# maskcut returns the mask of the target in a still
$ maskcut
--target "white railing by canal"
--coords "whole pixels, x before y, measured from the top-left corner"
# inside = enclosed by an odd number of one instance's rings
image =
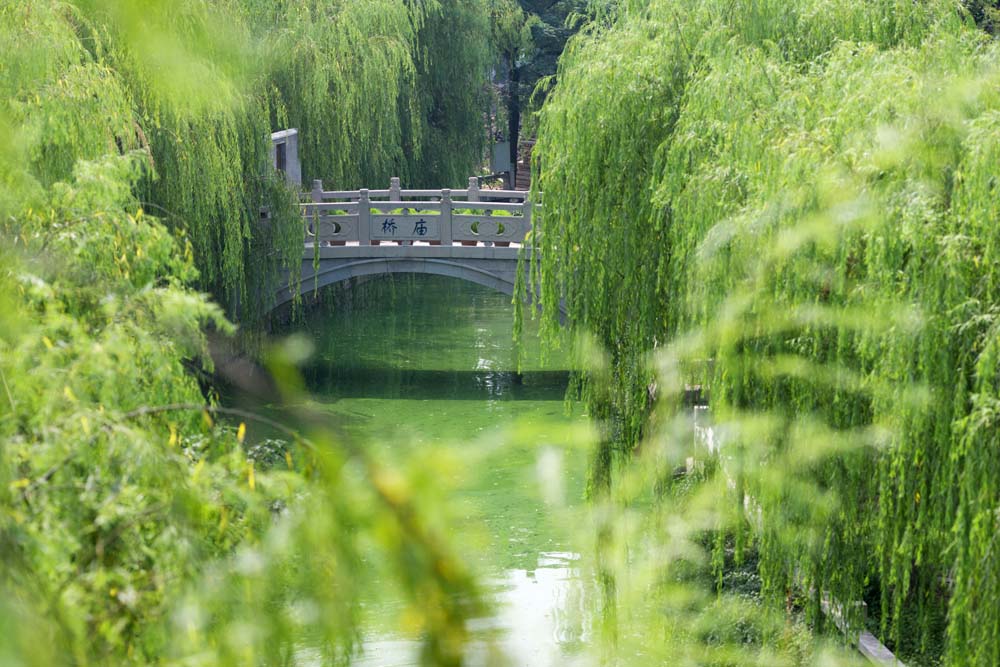
[[[444,246],[517,246],[524,243],[531,228],[532,206],[528,192],[520,191],[480,189],[477,178],[471,177],[465,190],[403,190],[399,178],[391,179],[390,188],[383,190],[325,191],[321,181],[314,181],[309,200],[301,203],[305,226],[305,242],[307,255],[316,247],[342,246],[417,245]]]

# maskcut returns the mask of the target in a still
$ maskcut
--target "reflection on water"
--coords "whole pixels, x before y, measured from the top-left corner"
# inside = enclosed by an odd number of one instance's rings
[[[585,609],[583,580],[574,565],[579,557],[576,553],[539,553],[537,567],[532,570],[508,570],[500,577],[487,582],[495,596],[497,611],[495,616],[470,622],[470,629],[476,634],[493,640],[472,642],[465,662],[468,667],[483,667],[500,664],[516,667],[546,667],[588,665],[582,650],[590,635]],[[364,643],[363,654],[352,663],[355,667],[417,667],[419,663],[419,641],[372,637]]]
[[[531,371],[523,372],[491,370],[437,370],[403,369],[391,367],[342,367],[328,361],[323,364],[315,364],[305,369],[304,374],[310,389],[329,398],[366,398],[399,399],[411,398],[484,401],[495,400],[562,400],[569,377],[568,371]]]
[[[582,649],[590,636],[584,600],[588,592],[567,522],[546,509],[539,487],[539,475],[556,466],[558,483],[548,483],[544,497],[576,501],[582,496],[585,456],[561,454],[567,426],[580,418],[565,415],[563,401],[568,379],[566,360],[558,357],[543,363],[537,344],[527,343],[520,360],[512,343],[513,308],[508,297],[476,285],[434,276],[403,276],[365,282],[331,308],[317,309],[296,330],[310,335],[317,347],[313,364],[305,370],[306,383],[340,429],[371,442],[387,458],[412,456],[432,445],[459,446],[476,463],[468,465],[456,505],[466,520],[456,528],[456,541],[466,548],[495,603],[496,615],[470,623],[475,640],[465,660],[471,666],[508,665],[538,667],[585,664]],[[364,606],[370,630],[354,667],[389,667],[418,664],[419,638],[396,631],[400,605],[377,590]],[[512,442],[504,433],[515,427],[531,433],[530,442]]]

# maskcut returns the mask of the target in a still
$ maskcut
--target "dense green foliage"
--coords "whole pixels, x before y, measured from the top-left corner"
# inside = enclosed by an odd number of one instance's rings
[[[536,108],[544,101],[547,88],[539,91],[534,98],[538,82],[556,75],[558,61],[569,39],[585,22],[586,17],[592,14],[604,14],[613,3],[609,0],[518,0],[518,4],[531,19],[527,24],[530,35],[530,47],[518,64],[518,92],[523,102],[533,101]]]
[[[541,118],[538,189],[546,194],[533,233],[545,329],[556,340],[558,301],[565,300],[571,324],[596,339],[593,373],[583,388],[606,436],[593,468],[597,588],[590,599],[594,644],[608,664],[831,664],[800,623],[802,609],[818,625],[823,601],[857,625],[856,599],[876,605],[883,635],[917,656],[974,666],[1000,663],[1000,475],[996,415],[1000,389],[995,165],[1000,157],[1000,70],[991,3],[936,0],[624,0],[571,43]],[[484,615],[479,590],[442,537],[443,474],[426,454],[401,473],[382,466],[360,445],[320,429],[295,369],[309,345],[295,338],[274,352],[271,369],[296,430],[267,421],[281,438],[245,446],[246,424],[261,417],[216,406],[190,373],[211,371],[205,330],[230,334],[233,318],[252,325],[267,310],[274,276],[300,260],[302,232],[293,194],[268,167],[267,134],[290,125],[301,130],[305,178],[351,188],[402,176],[409,183],[461,184],[481,159],[489,46],[506,48],[512,64],[539,23],[485,0],[110,0],[0,0],[0,260],[0,662],[20,665],[89,664],[265,665],[348,662],[359,641],[359,597],[381,562],[404,596],[400,617],[422,639],[425,664],[460,665],[472,619]],[[713,430],[695,430],[677,405],[693,383],[711,392]],[[576,3],[534,3],[554,15]]]
[[[480,166],[484,144],[485,77],[490,57],[488,16],[484,3],[449,0],[426,2],[390,0],[356,3],[334,0],[318,3],[247,0],[247,4],[255,38],[268,43],[269,82],[279,97],[271,113],[301,131],[304,181],[320,178],[339,188],[384,187],[390,176],[399,176],[409,185],[461,186]]]
[[[384,184],[396,174],[415,186],[430,182],[460,186],[479,165],[483,151],[486,66],[489,62],[488,15],[478,3],[381,1],[355,3],[332,0],[316,3],[239,0],[211,4],[199,1],[145,3],[140,10],[128,2],[60,2],[45,0],[9,0],[3,4],[5,53],[32,52],[30,70],[18,70],[28,59],[11,62],[5,73],[12,122],[23,123],[31,138],[31,172],[43,186],[69,177],[76,161],[136,149],[148,150],[150,167],[140,189],[145,207],[191,239],[201,287],[212,293],[232,315],[253,326],[270,306],[275,274],[298,263],[302,236],[293,200],[268,168],[269,132],[291,126],[300,129],[304,180],[323,179],[331,186],[347,188]],[[261,223],[261,210],[269,210],[270,221]]]
[[[595,414],[608,420],[608,443],[599,455],[598,482],[647,435],[643,450],[667,451],[671,462],[705,456],[648,427],[649,397],[699,383],[708,389],[723,455],[711,478],[730,509],[714,498],[712,525],[744,535],[740,523],[752,527],[765,591],[783,603],[789,590],[812,591],[815,611],[824,595],[880,605],[884,636],[934,656],[944,642],[947,664],[988,666],[1000,662],[999,461],[997,457],[997,256],[998,47],[955,2],[882,0],[680,1],[620,2],[619,17],[611,26],[595,26],[571,43],[543,115],[537,157],[545,207],[534,234],[542,259],[535,273],[551,331],[557,299],[565,299],[573,325],[594,333],[610,358],[587,386]],[[651,351],[666,372],[657,383]]]
[[[409,623],[424,632],[428,664],[456,664],[465,635],[464,621],[480,604],[466,572],[447,550],[417,493],[430,475],[418,468],[404,474],[382,467],[356,446],[315,431],[311,440],[284,430],[285,441],[242,447],[246,426],[220,426],[212,416],[223,410],[206,403],[186,365],[210,368],[203,331],[206,324],[231,332],[219,309],[185,285],[196,275],[189,245],[141,210],[131,191],[146,159],[138,156],[79,163],[71,181],[52,184],[39,204],[10,210],[3,229],[15,248],[5,253],[0,316],[0,556],[3,560],[0,656],[14,665],[102,664],[275,665],[308,649],[330,664],[344,664],[357,644],[359,595],[372,573],[360,566],[363,557],[388,564],[406,598]],[[290,364],[301,345],[291,345],[272,370],[289,386],[287,400],[301,403]],[[316,418],[302,414],[306,426]]]
[[[521,133],[526,129],[534,137],[535,116],[532,112],[540,107],[556,73],[558,60],[568,40],[583,23],[585,15],[607,12],[608,0],[490,0],[493,41],[497,57],[497,77],[501,88],[506,131],[505,135],[510,144],[511,165],[517,165]]]
[[[231,315],[252,326],[269,305],[276,273],[300,262],[303,234],[294,194],[268,166],[268,133],[293,121],[302,123],[307,174],[340,186],[398,175],[460,182],[479,161],[488,26],[477,2],[268,2],[0,0],[0,296],[0,663],[16,665],[155,664],[212,665],[287,664],[308,651],[326,664],[345,664],[357,644],[359,592],[370,582],[361,556],[387,564],[406,600],[402,613],[422,639],[428,664],[457,664],[466,635],[465,618],[481,612],[477,590],[440,535],[427,497],[414,498],[432,476],[418,467],[398,473],[375,462],[358,445],[330,437],[305,407],[288,413],[300,432],[272,423],[283,439],[246,448],[243,437],[256,415],[227,413],[194,378],[212,369],[205,332],[234,333],[224,311],[195,289],[211,290]],[[286,399],[303,406],[294,369],[303,345],[292,343],[274,353],[273,370]],[[455,39],[471,44],[463,55],[449,53]]]

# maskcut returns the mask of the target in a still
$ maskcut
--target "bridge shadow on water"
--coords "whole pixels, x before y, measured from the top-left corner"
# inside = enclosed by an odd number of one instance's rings
[[[499,370],[413,370],[385,367],[345,367],[331,364],[315,363],[302,370],[306,383],[313,391],[331,398],[352,398],[489,401],[493,400],[562,401],[569,381],[569,372],[564,370],[515,372]]]

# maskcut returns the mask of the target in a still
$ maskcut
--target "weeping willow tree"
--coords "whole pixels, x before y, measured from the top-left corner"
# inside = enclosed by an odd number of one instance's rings
[[[237,29],[231,41],[207,39],[212,24],[231,23],[227,16],[199,3],[153,3],[140,12],[127,3],[6,2],[5,38],[13,49],[36,49],[36,77],[13,71],[10,94],[12,117],[29,128],[31,172],[41,186],[68,179],[77,161],[144,150],[148,166],[138,187],[144,205],[190,239],[204,289],[213,291],[233,314],[254,323],[269,306],[273,282],[279,272],[293,266],[300,240],[293,197],[268,165],[267,140],[270,127],[265,99],[245,94],[239,86],[252,87],[261,74],[238,40],[246,36]],[[164,34],[176,35],[184,48],[166,46]],[[260,224],[262,209],[271,211],[270,225]],[[245,307],[259,302],[264,309]]]
[[[416,102],[423,122],[422,128],[424,164],[422,169],[411,169],[414,182],[435,187],[440,183],[450,184],[454,187],[466,187],[469,176],[480,173],[485,149],[486,111],[489,99],[488,68],[495,62],[494,44],[490,37],[491,28],[488,1],[469,3],[465,0],[446,0],[426,10],[426,19],[420,35],[422,54],[417,61],[418,73]],[[469,76],[471,72],[479,74],[480,78]]]
[[[359,643],[361,591],[373,583],[362,564],[365,557],[386,563],[404,595],[406,620],[421,636],[425,664],[459,664],[467,637],[466,618],[484,613],[477,588],[448,545],[426,497],[415,497],[435,472],[391,469],[370,458],[365,450],[329,436],[315,415],[298,413],[291,426],[224,409],[205,397],[190,368],[211,372],[205,330],[233,334],[234,326],[198,288],[213,287],[231,308],[266,296],[267,276],[300,257],[302,238],[293,195],[266,166],[267,135],[276,115],[292,113],[274,83],[269,52],[252,38],[257,29],[249,3],[0,1],[0,267],[0,629],[0,662],[19,665],[158,664],[216,665],[287,664],[305,654],[326,664],[348,664]],[[276,350],[272,368],[291,401],[301,405],[294,363],[301,345]],[[281,438],[251,447],[249,433],[265,421]],[[365,5],[388,22],[406,4]],[[267,225],[259,221],[262,206],[272,213]],[[372,132],[372,141],[395,141]],[[364,127],[378,126],[369,112]]]
[[[257,37],[267,41],[272,67],[269,83],[280,98],[271,115],[302,131],[304,178],[324,178],[341,188],[364,187],[385,183],[392,176],[401,176],[406,183],[460,184],[480,166],[484,143],[485,84],[490,56],[488,15],[482,2],[380,0],[376,2],[354,3],[335,0],[309,4],[298,2],[249,0],[243,3]]]
[[[738,498],[711,514],[723,552],[727,534],[757,553],[765,592],[778,604],[793,590],[809,591],[815,619],[825,599],[844,601],[838,613],[859,622],[850,601],[867,599],[879,614],[882,636],[913,654],[943,655],[949,665],[994,665],[1000,658],[1000,571],[997,552],[1000,463],[996,449],[997,353],[997,85],[998,47],[956,3],[836,0],[668,2],[622,2],[614,22],[593,26],[573,42],[562,60],[558,84],[542,113],[536,157],[545,201],[534,232],[538,257],[533,269],[549,331],[555,330],[556,303],[564,299],[572,325],[593,333],[609,354],[606,364],[584,386],[595,413],[609,424],[594,477],[605,485],[646,435],[642,450],[662,447],[663,432],[649,422],[650,396],[694,383],[708,389],[722,449],[711,474],[718,497]],[[675,444],[670,461],[707,456]]]
[[[235,0],[221,4],[192,0],[148,3],[139,10],[128,2],[37,2],[7,2],[13,48],[49,48],[38,85],[19,90],[20,116],[33,118],[33,166],[43,184],[67,178],[76,160],[137,149],[149,152],[149,166],[140,188],[143,205],[189,237],[200,274],[199,284],[253,331],[273,303],[273,288],[281,271],[296,271],[301,257],[301,232],[294,197],[270,169],[268,134],[290,126],[300,129],[304,176],[344,188],[383,185],[395,174],[414,184],[458,185],[479,166],[483,152],[486,67],[489,59],[488,16],[478,2],[319,2]],[[163,34],[175,35],[182,49],[164,40]]]

